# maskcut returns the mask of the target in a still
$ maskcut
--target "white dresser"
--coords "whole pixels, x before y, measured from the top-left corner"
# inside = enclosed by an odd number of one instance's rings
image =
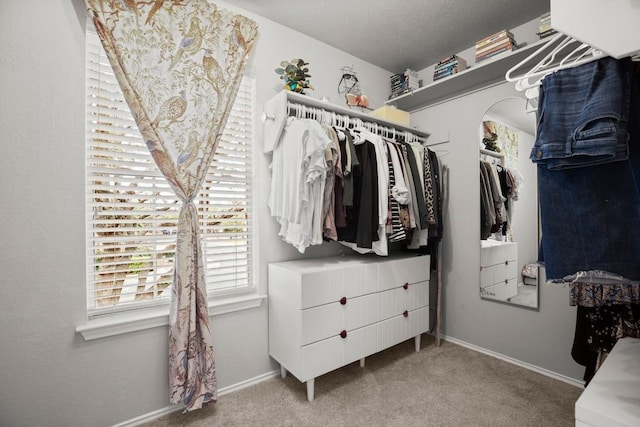
[[[626,337],[619,339],[606,359],[594,376],[575,404],[575,427],[635,427],[640,426],[640,339]]]
[[[518,276],[517,243],[513,242],[503,242],[491,240],[481,240],[480,283],[480,296],[484,298],[506,301],[507,299],[517,295]]]
[[[364,357],[414,337],[416,352],[420,346],[420,334],[429,331],[429,287],[430,263],[429,256],[392,257],[340,256],[273,263],[268,265],[269,303],[269,354],[280,364],[283,378],[289,372],[302,382],[306,382],[308,401],[314,399],[314,378],[357,360],[364,366]]]

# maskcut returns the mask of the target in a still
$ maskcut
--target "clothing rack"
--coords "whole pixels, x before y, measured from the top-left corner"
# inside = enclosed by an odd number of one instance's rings
[[[362,127],[373,133],[390,138],[402,136],[408,141],[416,141],[425,145],[429,134],[408,126],[371,116],[367,114],[304,95],[289,91],[281,91],[265,103],[261,119],[263,124],[263,137],[264,143],[263,150],[266,154],[271,152],[279,139],[287,118],[293,116],[318,120],[327,125],[353,128]]]
[[[263,152],[271,153],[280,138],[288,117],[292,116],[314,119],[328,125],[346,128],[354,128],[362,127],[371,132],[389,138],[400,136],[404,137],[406,141],[417,141],[426,146],[438,145],[448,141],[427,144],[426,141],[431,134],[404,125],[375,117],[356,111],[307,96],[288,91],[281,91],[265,103],[261,119],[263,126]],[[436,345],[440,347],[441,335],[442,303],[441,305],[442,285],[441,260],[442,240],[438,244],[436,264],[436,301],[434,327],[436,338]],[[443,164],[443,173],[448,181],[448,168]],[[443,204],[446,199],[447,189],[443,189]]]
[[[294,116],[300,118],[309,118],[318,121],[323,124],[345,128],[363,128],[372,133],[388,138],[394,139],[399,135],[403,136],[407,142],[418,142],[423,144],[427,141],[425,137],[419,136],[412,132],[397,130],[396,128],[374,122],[365,121],[357,117],[351,117],[345,114],[340,114],[323,109],[295,103],[291,101],[287,101],[287,112],[289,116]]]
[[[481,148],[480,149],[480,160],[488,162],[494,164],[504,165],[505,161],[505,154]]]

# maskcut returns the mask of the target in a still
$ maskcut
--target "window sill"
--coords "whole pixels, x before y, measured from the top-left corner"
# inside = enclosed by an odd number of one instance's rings
[[[76,332],[82,334],[83,338],[87,341],[131,332],[168,325],[169,310],[167,306],[158,308],[137,310],[133,312],[125,313],[93,319],[89,320],[86,324],[76,327]],[[264,299],[266,299],[266,295],[259,295],[254,294],[244,296],[219,300],[209,303],[209,313],[210,317],[233,312],[251,309],[259,307]]]

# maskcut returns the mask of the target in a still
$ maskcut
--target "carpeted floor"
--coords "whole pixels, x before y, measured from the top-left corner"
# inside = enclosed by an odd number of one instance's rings
[[[177,426],[438,426],[537,426],[574,426],[574,405],[582,389],[457,345],[444,341],[440,347],[436,347],[433,337],[423,335],[421,352],[415,353],[413,339],[367,358],[365,367],[361,368],[357,362],[317,378],[315,382],[315,399],[311,402],[306,401],[306,386],[290,374],[284,379],[277,377],[238,391],[221,396],[213,407],[185,414],[178,412],[166,416],[145,425],[150,427]]]
[[[533,285],[518,284],[517,295],[507,300],[511,303],[535,308],[539,307],[538,306],[538,291],[537,286]]]

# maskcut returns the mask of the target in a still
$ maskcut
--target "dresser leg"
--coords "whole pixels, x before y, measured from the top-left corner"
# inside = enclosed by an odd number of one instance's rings
[[[282,365],[281,366],[280,372],[281,374],[281,378],[285,379],[287,375],[287,371],[286,368]]]
[[[360,367],[363,368],[365,367],[365,358],[361,358],[360,361]]]
[[[418,352],[420,351],[421,335],[418,335],[414,337],[415,347],[415,351]]]
[[[309,379],[306,383],[307,391],[307,397],[308,401],[313,401],[314,397],[314,384],[315,378],[311,378],[313,379]]]

